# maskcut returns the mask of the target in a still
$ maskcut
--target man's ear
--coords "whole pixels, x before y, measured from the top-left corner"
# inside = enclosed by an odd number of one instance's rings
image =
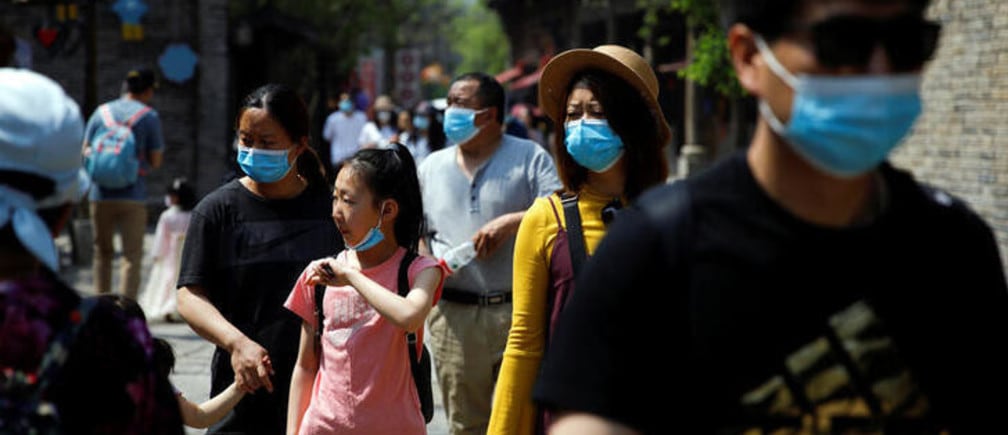
[[[756,34],[747,26],[743,24],[735,24],[728,30],[727,41],[729,52],[729,56],[741,86],[749,93],[756,96],[761,96],[759,85],[760,66],[763,62],[758,55],[759,51],[755,42]]]
[[[486,125],[491,122],[497,122],[497,113],[498,108],[496,106],[492,106],[486,108],[477,114],[474,124],[479,127]]]

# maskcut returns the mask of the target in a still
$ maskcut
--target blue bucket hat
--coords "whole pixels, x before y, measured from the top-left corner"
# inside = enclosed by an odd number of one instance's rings
[[[0,228],[11,222],[21,243],[51,270],[57,270],[57,259],[52,237],[43,221],[38,217],[36,210],[79,201],[90,186],[90,181],[81,166],[81,150],[83,123],[78,106],[57,83],[46,77],[32,71],[10,68],[0,68],[0,170],[27,173],[52,180],[56,189],[46,198],[36,199],[12,186],[0,184]]]

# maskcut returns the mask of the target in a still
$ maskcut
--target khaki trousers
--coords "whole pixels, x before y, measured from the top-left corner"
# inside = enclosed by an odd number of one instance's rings
[[[494,387],[501,364],[511,322],[512,303],[487,306],[467,305],[442,300],[432,310],[429,316],[429,336],[426,340],[431,351],[442,394],[451,435],[485,435],[488,427]]]
[[[142,264],[144,236],[146,231],[147,211],[145,204],[137,201],[117,200],[91,201],[90,210],[94,236],[94,250],[93,273],[95,291],[99,294],[109,293],[111,289],[111,270],[114,253],[113,236],[119,231],[123,251],[117,292],[136,301],[140,280],[140,269]]]

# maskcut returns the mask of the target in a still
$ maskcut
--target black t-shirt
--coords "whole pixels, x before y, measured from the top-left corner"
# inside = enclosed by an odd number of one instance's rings
[[[889,197],[888,207],[868,225],[839,229],[810,225],[779,206],[757,185],[741,152],[695,177],[650,190],[620,215],[579,277],[576,291],[562,315],[533,395],[545,407],[583,411],[605,416],[647,433],[664,433],[688,427],[688,433],[736,433],[746,429],[801,425],[801,415],[816,415],[835,432],[848,427],[886,428],[888,432],[920,433],[929,423],[967,430],[1003,426],[1000,416],[1008,406],[1008,359],[1001,348],[1008,340],[1008,296],[997,246],[989,227],[962,202],[942,192],[918,184],[909,175],[884,164],[882,170]],[[681,207],[669,207],[678,197]]]
[[[243,399],[224,426],[239,430],[264,430],[281,434],[286,417],[288,388],[298,349],[301,320],[282,306],[297,278],[310,261],[339,252],[342,248],[342,239],[331,217],[331,196],[325,189],[309,188],[295,198],[279,200],[259,198],[234,179],[211,193],[193,209],[184,244],[178,286],[198,285],[204,288],[210,300],[226,319],[269,352],[275,373],[272,379],[274,391],[271,395],[264,390]],[[224,390],[234,379],[229,354],[218,347],[213,358],[211,396]],[[265,429],[270,422],[278,422],[281,433]]]

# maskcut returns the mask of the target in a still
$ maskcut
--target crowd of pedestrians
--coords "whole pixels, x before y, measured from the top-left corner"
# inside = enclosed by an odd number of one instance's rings
[[[386,95],[363,107],[349,92],[339,94],[321,132],[324,144],[311,144],[309,110],[298,92],[283,84],[265,84],[245,97],[235,119],[238,176],[200,198],[185,179],[174,179],[158,222],[150,283],[139,293],[148,174],[160,166],[165,146],[152,98],[158,83],[151,69],[133,68],[124,78],[122,98],[100,105],[85,124],[77,104],[52,80],[34,72],[0,66],[0,433],[182,433],[183,426],[208,427],[211,434],[426,434],[423,388],[416,384],[415,363],[429,346],[451,434],[824,433],[984,433],[1001,425],[999,413],[1008,403],[1008,358],[995,348],[1008,337],[1008,288],[993,231],[967,204],[886,162],[921,113],[920,75],[937,46],[941,26],[924,18],[928,0],[720,1],[730,61],[741,86],[759,101],[759,117],[749,146],[697,175],[669,183],[665,148],[671,140],[654,71],[642,55],[618,44],[570,49],[545,64],[538,87],[538,105],[555,131],[544,135],[524,105],[508,106],[503,85],[483,72],[465,72],[451,81],[443,111],[426,102],[400,108]],[[182,320],[216,347],[211,364],[211,400],[196,404],[171,385],[172,348],[150,334],[147,321]],[[95,231],[95,297],[83,297],[61,281],[53,238],[86,194]],[[112,238],[119,232],[123,247],[121,278],[112,295]],[[0,65],[9,62],[9,48],[0,33]],[[114,161],[108,145],[130,159]]]

